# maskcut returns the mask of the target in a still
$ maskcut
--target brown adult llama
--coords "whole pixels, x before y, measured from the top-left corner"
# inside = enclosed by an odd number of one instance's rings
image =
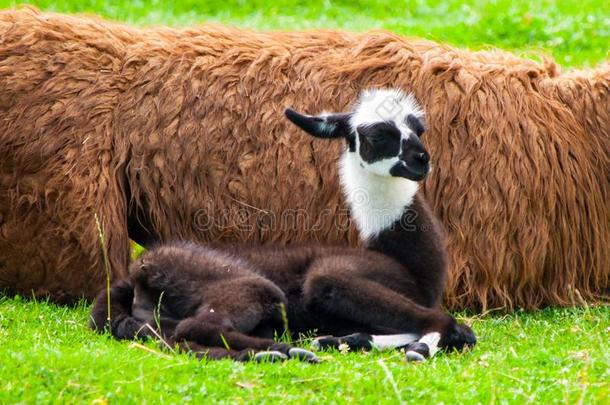
[[[286,105],[306,112],[343,111],[364,87],[397,87],[414,94],[426,109],[429,128],[426,144],[437,164],[424,185],[425,196],[447,230],[451,264],[445,301],[449,308],[541,307],[595,299],[608,293],[610,270],[610,70],[607,63],[595,69],[560,73],[555,63],[540,64],[499,51],[471,52],[379,31],[358,34],[336,31],[265,33],[208,25],[184,29],[138,29],[87,17],[75,17],[23,9],[0,12],[0,287],[25,294],[48,295],[58,302],[69,302],[82,295],[91,299],[104,284],[105,272],[95,214],[102,220],[112,276],[124,278],[129,260],[129,237],[145,244],[158,240],[181,239],[262,243],[292,243],[309,241],[358,243],[354,227],[344,225],[345,209],[335,174],[338,146],[321,145],[301,137],[280,117]]]

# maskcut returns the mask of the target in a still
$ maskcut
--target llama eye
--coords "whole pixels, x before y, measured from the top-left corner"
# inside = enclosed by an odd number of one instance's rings
[[[356,128],[361,140],[361,146],[360,151],[362,156],[368,161],[380,160],[386,158],[398,155],[400,147],[401,132],[394,123],[386,122],[382,122],[371,125],[361,125]]]
[[[374,134],[376,135],[367,136],[367,138],[366,138],[371,145],[375,147],[384,145],[387,141],[387,137],[382,134]]]

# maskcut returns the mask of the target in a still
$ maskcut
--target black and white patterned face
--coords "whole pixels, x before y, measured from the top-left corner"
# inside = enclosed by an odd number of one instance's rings
[[[380,176],[388,176],[403,177],[416,181],[422,180],[429,171],[429,154],[419,139],[425,130],[422,121],[423,113],[413,98],[397,90],[373,90],[363,93],[350,119],[350,123],[355,133],[355,147],[361,161],[361,166],[367,171]]]
[[[355,132],[357,136],[356,148],[363,168],[370,172],[380,176],[392,176],[405,177],[415,181],[423,179],[429,171],[429,155],[417,136],[424,131],[416,131],[410,126],[399,128],[394,121],[377,123],[358,126]],[[417,122],[417,128],[424,128],[417,117],[410,115],[412,122]]]
[[[357,154],[359,166],[367,172],[380,176],[402,177],[415,181],[423,180],[430,169],[428,153],[420,140],[424,130],[422,111],[413,97],[398,90],[377,89],[363,92],[352,113],[334,114],[322,114],[318,116],[305,116],[288,109],[286,113],[287,117],[298,126],[314,136],[326,138],[343,137],[348,141],[349,152]]]

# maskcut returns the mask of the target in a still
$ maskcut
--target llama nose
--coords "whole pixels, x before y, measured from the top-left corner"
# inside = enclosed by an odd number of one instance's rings
[[[425,164],[429,162],[429,154],[426,152],[415,153],[415,159],[422,163],[423,164]]]

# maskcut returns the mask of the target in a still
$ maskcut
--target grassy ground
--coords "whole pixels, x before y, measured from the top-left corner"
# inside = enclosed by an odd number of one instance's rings
[[[40,0],[27,2],[43,9],[65,12],[86,12],[141,25],[160,24],[179,26],[207,21],[214,21],[261,29],[294,29],[318,27],[341,28],[358,31],[374,28],[384,28],[409,36],[418,36],[473,48],[496,47],[526,52],[530,55],[551,54],[561,63],[568,65],[591,65],[608,57],[610,38],[610,2],[603,0],[539,0],[535,1],[517,0],[425,0],[407,1],[385,0],[306,0],[295,1],[287,0],[111,0]],[[0,0],[0,7],[8,7],[22,1]]]
[[[555,403],[578,404],[607,403],[610,393],[610,308],[552,309],[531,314],[519,313],[510,315],[469,319],[481,340],[473,351],[462,354],[440,355],[428,363],[407,364],[399,352],[363,354],[324,353],[321,365],[311,365],[290,361],[283,364],[240,364],[229,361],[201,362],[184,355],[167,355],[150,343],[143,348],[96,334],[87,329],[88,306],[71,309],[19,299],[0,299],[0,403],[93,402],[127,403],[240,402],[395,403],[399,401],[422,403]]]
[[[325,361],[316,367],[291,361],[280,365],[237,364],[230,362],[199,362],[184,355],[169,356],[148,345],[152,352],[91,333],[86,327],[88,307],[62,308],[44,303],[0,297],[0,403],[88,402],[179,403],[184,401],[267,402],[357,402],[482,403],[606,403],[610,395],[610,307],[575,309],[551,309],[532,314],[519,312],[507,316],[470,319],[481,343],[471,352],[438,357],[426,364],[405,364],[400,353],[324,355]],[[608,58],[610,39],[610,2],[579,0],[529,2],[524,0],[466,1],[344,1],[230,0],[189,1],[119,0],[106,3],[100,0],[45,0],[30,2],[43,9],[65,12],[88,12],[141,25],[164,24],[179,26],[211,20],[261,29],[341,28],[359,31],[371,28],[385,28],[408,36],[419,36],[476,49],[493,46],[533,55],[543,52],[570,66],[592,65]],[[0,0],[0,7],[14,6],[12,1]]]

